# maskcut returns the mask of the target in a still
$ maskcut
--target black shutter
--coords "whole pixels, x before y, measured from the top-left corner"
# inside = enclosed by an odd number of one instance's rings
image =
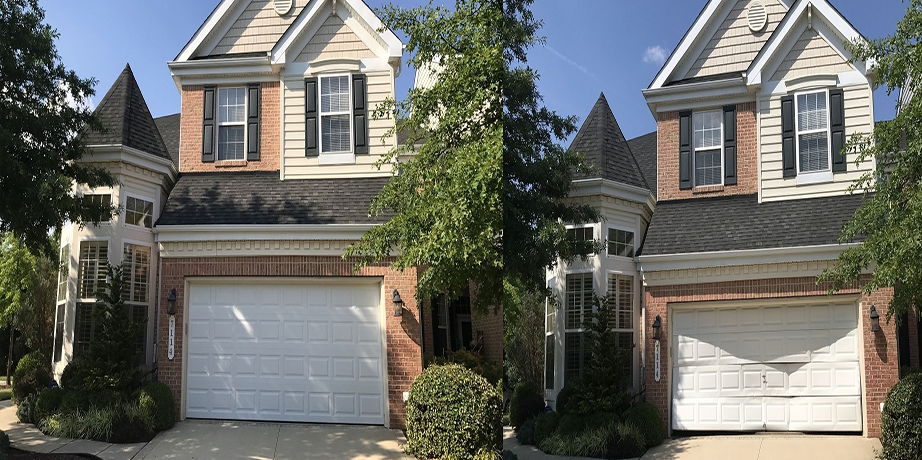
[[[353,108],[354,154],[365,154],[369,153],[368,131],[367,120],[367,82],[365,74],[352,74],[353,100]]]
[[[842,152],[845,142],[844,103],[844,93],[842,89],[833,89],[829,91],[830,125],[832,156],[832,172],[846,172],[847,166],[845,152]]]
[[[318,91],[317,85],[318,79],[315,77],[305,79],[305,116],[306,120],[305,127],[305,156],[319,156],[318,137],[319,128],[318,121],[318,107],[317,105]]]
[[[679,178],[680,182],[679,189],[688,189],[692,188],[692,170],[691,147],[691,112],[680,112],[679,117]]]
[[[781,99],[782,135],[782,154],[783,178],[796,177],[797,176],[795,139],[794,100],[794,96],[786,96]]]
[[[202,162],[215,162],[215,156],[214,148],[215,138],[215,87],[209,86],[204,88],[203,126],[202,149]]]
[[[724,122],[724,185],[737,185],[737,142],[736,105],[728,105],[723,108]]]
[[[252,84],[248,86],[248,102],[247,125],[247,161],[256,161],[260,160],[260,108],[261,101],[260,84]]]

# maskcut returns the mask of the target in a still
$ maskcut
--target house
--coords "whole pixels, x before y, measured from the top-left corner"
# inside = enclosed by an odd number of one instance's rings
[[[121,184],[113,189],[79,190],[83,195],[122,206],[120,214],[101,226],[65,226],[61,252],[69,270],[62,271],[53,365],[57,375],[93,341],[92,292],[105,275],[99,270],[108,261],[129,266],[131,317],[147,326],[143,346],[146,366],[173,391],[179,418],[193,418],[372,424],[400,428],[405,424],[404,404],[410,384],[422,370],[424,354],[435,354],[439,321],[446,320],[444,350],[476,346],[486,357],[501,361],[501,315],[473,316],[465,299],[440,300],[450,311],[434,320],[415,298],[419,267],[393,271],[387,261],[355,270],[357,260],[342,258],[346,248],[389,216],[369,216],[369,204],[393,174],[389,164],[377,169],[373,164],[400,139],[385,135],[395,125],[392,118],[375,119],[370,113],[388,97],[395,97],[395,80],[401,69],[403,45],[361,0],[222,0],[168,67],[181,95],[181,113],[152,119],[130,68],[126,68],[96,110],[108,131],[87,134],[91,154],[82,161],[99,162],[117,175]]]
[[[817,276],[850,244],[837,241],[842,227],[864,200],[846,191],[855,179],[874,168],[873,159],[857,163],[853,152],[840,152],[848,135],[873,131],[873,69],[869,63],[851,60],[845,42],[862,37],[827,0],[709,0],[643,95],[657,123],[657,132],[626,142],[600,98],[570,148],[584,152],[600,178],[575,180],[571,199],[600,207],[604,221],[573,228],[573,238],[607,239],[607,252],[547,272],[559,306],[549,303],[546,396],[550,403],[581,365],[579,322],[593,293],[607,296],[618,308],[618,330],[625,335],[624,347],[635,346],[630,371],[634,388],[659,409],[669,431],[840,431],[880,437],[880,412],[887,390],[899,379],[899,362],[919,361],[916,320],[898,341],[896,324],[874,319],[884,317],[894,290],[890,288],[864,294],[859,282],[829,296],[826,284],[817,284]],[[600,130],[599,112],[609,128]],[[593,179],[601,186],[586,190]]]

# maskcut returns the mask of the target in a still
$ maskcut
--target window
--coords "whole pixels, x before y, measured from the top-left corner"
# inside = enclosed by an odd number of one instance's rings
[[[149,275],[151,259],[151,248],[147,246],[138,245],[126,243],[124,249],[123,263],[125,268],[124,274],[126,278],[126,291],[124,294],[126,301],[134,303],[142,303],[147,304],[149,296]]]
[[[567,381],[581,373],[583,362],[583,348],[582,344],[583,324],[587,314],[592,311],[593,293],[593,273],[579,273],[566,275],[565,324],[564,344],[565,348],[564,363],[564,376]]]
[[[84,199],[88,201],[89,203],[107,208],[111,206],[111,194],[84,194]],[[106,217],[104,221],[108,221],[110,217]]]
[[[63,344],[64,324],[69,273],[70,261],[70,244],[65,244],[60,251],[58,279],[57,303],[55,317],[53,361],[56,362],[60,361],[62,352]]]
[[[593,229],[590,225],[586,227],[582,227],[567,229],[567,239],[570,241],[575,242],[592,241],[594,238],[594,234]]]
[[[63,339],[65,320],[65,316],[66,304],[64,303],[56,305],[54,339],[53,362],[57,362],[61,360],[63,351]]]
[[[79,272],[79,298],[95,298],[95,294],[97,290],[105,280],[107,275],[106,270],[106,266],[108,262],[108,241],[82,241],[80,245]]]
[[[546,344],[545,355],[545,389],[554,390],[555,366],[555,346],[554,333],[556,317],[556,307],[555,303],[548,302],[546,305],[546,316],[545,339]]]
[[[73,352],[74,358],[89,351],[92,340],[95,330],[95,323],[92,317],[92,311],[95,303],[85,303],[81,302],[76,304],[76,308]]]
[[[152,228],[152,221],[153,203],[145,200],[131,197],[128,197],[126,201],[125,212],[125,218],[126,224],[136,225],[148,228]]]
[[[609,311],[614,314],[609,319],[609,328],[615,331],[619,348],[629,350],[629,358],[625,363],[624,376],[628,379],[632,379],[632,356],[630,352],[633,348],[633,338],[634,326],[633,322],[634,286],[634,280],[633,276],[617,274],[608,274],[607,298]]]
[[[634,257],[634,232],[613,228],[608,228],[608,255],[615,256],[630,257]]]
[[[798,160],[799,171],[804,173],[826,171],[830,171],[829,124],[829,113],[827,101],[827,91],[821,91],[796,95],[796,125]]]
[[[57,300],[59,303],[66,301],[70,263],[69,265],[70,255],[70,244],[66,244],[60,249],[59,262]]]
[[[694,186],[722,185],[722,113],[719,109],[715,111],[699,112],[693,113],[693,141],[694,153],[693,157],[694,171]]]
[[[350,89],[350,77],[346,75],[320,77],[320,115],[321,153],[347,153],[352,151],[350,117],[351,119],[350,108],[351,104]]]
[[[233,88],[218,88],[218,95],[217,119],[218,131],[217,160],[245,160],[246,104],[246,87],[235,87]]]

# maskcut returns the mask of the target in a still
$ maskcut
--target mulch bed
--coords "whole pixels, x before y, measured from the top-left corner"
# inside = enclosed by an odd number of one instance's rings
[[[91,454],[41,453],[30,452],[12,448],[10,451],[9,460],[88,460],[86,459],[101,460],[96,456]]]

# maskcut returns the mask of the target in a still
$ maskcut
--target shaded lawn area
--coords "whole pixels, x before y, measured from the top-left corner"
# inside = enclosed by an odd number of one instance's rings
[[[12,392],[12,388],[3,388],[1,389],[0,390],[0,401],[8,400],[11,399]]]

